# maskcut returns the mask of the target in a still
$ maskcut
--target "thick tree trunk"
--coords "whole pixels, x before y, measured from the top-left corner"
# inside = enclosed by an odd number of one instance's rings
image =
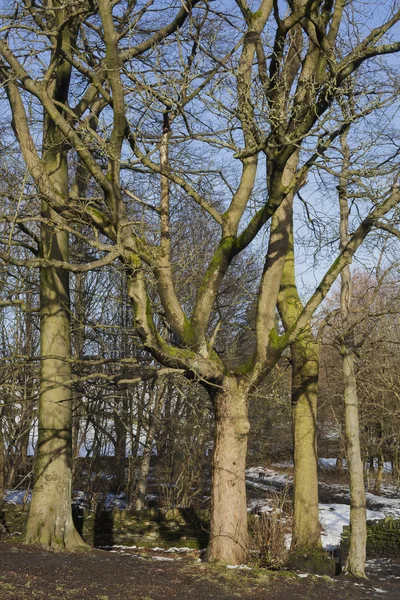
[[[351,529],[349,553],[346,564],[346,570],[353,575],[365,577],[366,543],[366,500],[364,484],[363,467],[360,444],[358,404],[353,351],[347,348],[343,353],[343,369],[346,423],[347,455],[350,483],[350,525]]]
[[[215,407],[216,421],[213,463],[210,539],[208,550],[208,560],[237,565],[246,562],[248,554],[247,506],[246,501],[245,474],[247,446],[249,427],[247,408],[247,395],[234,378],[226,378],[223,385],[223,390],[216,392],[213,397]]]
[[[292,365],[293,372],[292,381],[293,425],[294,451],[294,483],[293,492],[294,514],[293,532],[291,550],[303,550],[320,547],[321,543],[318,504],[317,446],[316,431],[318,378],[319,366],[319,351],[318,346],[313,339],[310,332],[300,337],[291,347]]]
[[[293,551],[321,548],[320,528],[318,506],[318,467],[316,433],[318,377],[319,369],[319,349],[309,324],[307,328],[295,341],[291,346],[292,370],[292,405],[294,457],[294,481],[293,494],[294,516],[292,542],[291,547]],[[293,226],[293,193],[287,205],[290,211],[290,227],[284,267],[281,280],[277,306],[286,332],[295,324],[304,307],[298,292],[295,273],[295,256]],[[295,154],[287,176],[296,169],[298,155]]]
[[[81,359],[84,351],[85,335],[85,308],[84,303],[85,277],[83,273],[78,273],[75,277],[75,297],[74,334],[73,338],[74,348],[74,358]],[[74,472],[76,461],[79,455],[80,449],[82,443],[80,439],[80,430],[82,410],[84,399],[80,388],[79,383],[73,386],[72,415],[72,426],[73,472]]]
[[[71,549],[85,545],[75,528],[72,520],[71,503],[72,457],[72,411],[71,372],[69,360],[70,344],[70,337],[68,301],[68,274],[49,268],[41,270],[41,381],[39,405],[39,429],[37,453],[35,464],[35,479],[29,515],[24,538],[26,543],[36,543],[46,546]],[[67,251],[68,241],[64,233],[58,233],[52,240],[53,248],[59,248],[62,255]]]
[[[38,443],[35,464],[35,477],[30,509],[24,537],[25,542],[58,548],[74,549],[86,545],[76,530],[73,523],[71,505],[72,471],[72,393],[70,356],[71,350],[69,277],[68,271],[51,267],[42,267],[40,273],[40,350],[41,354],[40,377]],[[66,155],[61,152],[57,152],[53,128],[48,123],[45,159],[46,170],[59,191],[68,197],[68,173]],[[55,232],[52,227],[43,224],[41,232],[42,251],[43,257],[63,261],[69,261],[69,242],[68,233],[61,231]],[[52,211],[43,203],[43,213],[48,219],[52,219]]]

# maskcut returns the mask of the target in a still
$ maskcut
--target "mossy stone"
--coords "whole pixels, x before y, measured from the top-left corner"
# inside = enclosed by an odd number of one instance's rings
[[[338,566],[335,560],[328,555],[323,549],[317,548],[318,549],[313,549],[301,551],[295,551],[289,556],[288,565],[291,568],[317,575],[322,575],[335,576],[338,572]]]

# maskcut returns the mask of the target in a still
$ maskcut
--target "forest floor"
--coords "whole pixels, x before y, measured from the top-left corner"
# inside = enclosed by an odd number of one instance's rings
[[[106,549],[95,549],[86,553],[60,553],[40,548],[24,546],[12,538],[0,543],[0,600],[179,600],[225,600],[239,598],[246,600],[354,600],[382,598],[396,600],[400,599],[400,559],[379,558],[367,562],[367,580],[356,580],[343,575],[332,578],[284,571],[270,571],[253,567],[235,569],[200,562],[199,551],[177,552],[115,546]],[[343,525],[348,523],[349,495],[346,477],[339,478],[330,470],[321,472],[320,493],[320,515],[324,548],[330,550],[338,546]],[[249,490],[249,509],[269,513],[277,500],[283,506],[283,499],[291,497],[292,468],[273,468],[257,467],[248,469],[246,478]],[[382,495],[367,494],[369,518],[378,519],[390,514],[400,519],[399,489],[391,485],[383,486]],[[8,501],[20,503],[24,491],[10,492]]]
[[[400,596],[400,561],[380,561],[378,570],[374,561],[369,561],[368,580],[357,581],[342,575],[334,578],[307,576],[301,573],[273,572],[261,569],[244,570],[234,569],[202,563],[194,556],[183,558],[179,556],[167,558],[149,554],[141,555],[128,550],[122,554],[98,550],[82,553],[61,553],[34,547],[27,547],[12,541],[0,542],[0,600],[173,600],[231,600],[239,598],[246,600],[338,600],[354,600],[370,598],[384,598],[388,600],[397,600]]]

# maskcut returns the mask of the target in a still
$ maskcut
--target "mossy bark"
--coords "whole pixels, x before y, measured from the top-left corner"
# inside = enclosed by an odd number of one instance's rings
[[[35,478],[29,515],[24,536],[24,542],[62,549],[74,549],[86,545],[76,530],[72,519],[71,502],[72,472],[72,393],[70,356],[71,348],[69,274],[66,270],[49,266],[40,269],[40,350],[41,354],[40,377],[38,442],[35,464]],[[43,165],[55,189],[68,201],[68,173],[67,158],[61,135],[49,117],[44,117],[44,140]],[[55,214],[43,200],[42,213],[47,222],[41,225],[41,254],[45,259],[69,262],[69,237],[66,232],[57,230],[50,223]],[[67,99],[70,69],[67,64],[61,64],[58,69],[53,90],[54,98],[61,102]],[[72,43],[67,32],[67,42]]]
[[[292,404],[294,459],[294,517],[292,541],[292,550],[320,548],[321,544],[318,505],[317,442],[317,403],[319,360],[319,348],[311,329],[311,323],[290,346],[292,363]],[[288,244],[278,299],[278,308],[285,330],[290,330],[304,309],[296,286],[293,226],[293,196],[287,204],[287,209],[290,213],[290,230],[288,238]]]
[[[300,337],[291,347],[292,367],[293,438],[294,446],[294,518],[292,544],[292,549],[318,548],[321,544],[318,504],[317,446],[316,434],[317,428],[317,402],[319,359],[319,349],[310,332]]]
[[[226,377],[221,390],[213,394],[216,420],[214,445],[211,508],[210,539],[208,550],[208,560],[237,565],[246,562],[248,554],[247,506],[246,501],[245,472],[249,424],[247,408],[247,395],[235,378]]]
[[[41,321],[40,326],[41,353],[38,442],[35,464],[35,480],[29,514],[24,539],[25,543],[35,543],[56,548],[72,549],[85,545],[75,528],[72,518],[71,504],[72,456],[72,401],[70,355],[70,324],[68,274],[64,271],[50,267],[41,269],[40,280]],[[68,254],[68,236],[63,232],[53,234],[45,229],[42,233],[42,241],[46,255],[64,261]]]

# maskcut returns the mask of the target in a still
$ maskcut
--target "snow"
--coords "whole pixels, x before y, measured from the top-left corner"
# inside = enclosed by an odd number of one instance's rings
[[[255,488],[261,489],[265,489],[272,486],[282,487],[286,486],[292,482],[293,477],[284,473],[280,473],[264,467],[251,467],[246,470],[246,480],[249,485]]]
[[[400,519],[400,498],[389,498],[382,496],[378,496],[369,492],[366,493],[367,504],[372,507],[384,512],[385,517],[389,515],[397,519]]]
[[[329,484],[320,484],[331,490],[333,496],[338,502],[326,504],[319,503],[319,515],[322,528],[322,542],[324,548],[331,550],[339,546],[343,527],[349,524],[349,517],[350,507],[341,501],[349,501],[349,489],[341,485]],[[395,486],[385,485],[382,489],[382,495],[378,496],[370,492],[366,494],[368,510],[367,509],[367,520],[380,520],[389,515],[400,520],[400,499],[398,495],[398,490]],[[293,477],[286,473],[281,473],[265,467],[255,466],[246,470],[246,482],[248,486],[259,491],[270,491],[271,487],[277,490],[285,488],[292,483]],[[259,514],[276,512],[280,510],[272,498],[253,498],[248,500],[248,511]],[[5,502],[12,504],[23,504],[30,501],[31,493],[21,489],[6,491]],[[115,507],[122,509],[126,508],[125,494],[108,494],[105,499],[106,510]],[[88,505],[88,495],[76,489],[73,494],[75,505],[84,507]],[[183,553],[191,551],[191,548],[153,548],[157,552]],[[142,549],[135,546],[131,547],[113,546],[111,551],[127,549]],[[333,464],[334,459],[319,459],[323,466]],[[290,534],[286,534],[286,543],[290,545]]]
[[[27,492],[27,490],[7,490],[4,497],[4,502],[11,504],[16,504],[21,505],[25,503],[30,502],[31,498],[31,492]]]
[[[323,528],[322,535],[321,535],[323,547],[328,550],[332,550],[340,545],[340,539],[342,532],[344,526],[349,524],[349,520],[350,506],[342,504],[338,504],[319,504],[319,515],[321,524]],[[379,520],[385,518],[385,513],[373,510],[367,510],[367,520]]]
[[[319,466],[325,469],[335,469],[336,467],[336,458],[319,458],[318,461]],[[343,461],[343,467],[347,469],[347,463],[345,459]]]
[[[336,469],[336,458],[318,458],[318,463],[322,468],[327,469]],[[383,469],[384,473],[392,473],[392,466],[391,462],[384,462],[384,466]],[[375,459],[374,464],[374,469],[378,469],[378,461],[379,460]],[[347,462],[344,458],[343,463],[343,467],[347,470]]]

